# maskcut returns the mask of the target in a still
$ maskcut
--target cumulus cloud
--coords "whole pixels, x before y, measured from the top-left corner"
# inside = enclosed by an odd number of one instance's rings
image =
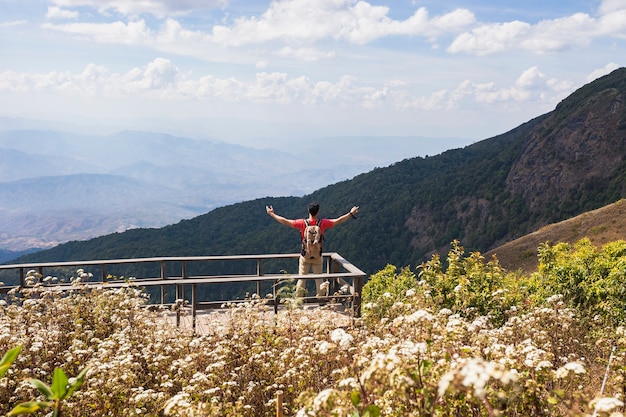
[[[509,48],[521,39],[523,39],[532,27],[527,23],[519,21],[507,22],[509,23],[484,25],[474,29],[470,32],[464,33],[458,36],[451,44],[447,50],[452,53],[457,53],[461,52],[482,55],[500,52]]]
[[[458,32],[474,22],[474,14],[464,9],[458,9],[446,14],[430,19],[425,8],[420,8],[405,21],[394,20],[389,17],[389,8],[385,6],[376,6],[364,1],[342,0],[321,0],[313,2],[309,0],[285,0],[272,2],[268,10],[258,17],[254,16],[237,18],[231,26],[221,25],[215,26],[212,31],[214,41],[221,44],[234,46],[278,40],[308,42],[330,39],[345,41],[356,44],[364,44],[383,37],[394,35],[419,35],[429,37],[434,37],[444,32]]]
[[[191,37],[204,43],[222,47],[239,47],[271,42],[289,44],[280,53],[307,60],[318,60],[327,54],[313,50],[309,45],[322,41],[335,41],[361,45],[390,36],[421,36],[432,42],[445,33],[460,33],[475,22],[475,15],[466,9],[456,9],[448,13],[431,17],[425,8],[419,8],[406,20],[395,20],[389,17],[390,8],[371,4],[366,1],[342,0],[280,0],[271,2],[267,10],[259,15],[236,17],[233,21],[206,27],[203,32],[184,30],[182,24],[171,17],[186,11],[220,5],[220,1],[207,2],[202,0],[192,0],[181,2],[170,0],[123,1],[81,0],[51,0],[55,7],[49,8],[49,17],[70,17],[70,7],[86,6],[94,8],[106,17],[112,11],[129,17],[128,23],[116,16],[114,21],[93,23],[89,22],[61,25],[45,24],[46,29],[89,36],[100,42],[121,42],[125,32],[134,32],[123,43],[144,41],[158,49],[162,40],[185,42]],[[148,13],[163,18],[162,26],[158,28],[149,27],[140,15]],[[131,29],[142,29],[145,36],[153,36],[149,42]]]
[[[344,76],[336,81],[314,81],[306,76],[292,77],[282,72],[258,72],[254,80],[245,81],[234,77],[221,78],[210,75],[195,78],[181,70],[168,59],[158,58],[142,67],[136,67],[124,73],[112,73],[106,67],[90,64],[81,73],[55,72],[40,74],[22,74],[11,72],[0,73],[0,90],[28,93],[33,92],[48,92],[120,98],[127,97],[157,98],[161,100],[207,100],[214,101],[311,105],[315,104],[372,109],[410,110],[420,109],[425,110],[457,108],[466,100],[476,103],[489,104],[516,101],[535,101],[546,100],[545,91],[558,93],[571,86],[566,83],[548,77],[536,67],[532,67],[523,72],[510,86],[498,87],[494,82],[478,83],[465,80],[452,90],[440,90],[424,95],[417,95],[410,91],[408,84],[396,80],[380,86],[368,85],[351,76]]]
[[[599,17],[593,17],[585,13],[577,13],[561,18],[543,20],[533,25],[525,22],[517,21],[502,23],[486,23],[472,29],[457,36],[448,48],[450,53],[464,53],[480,55],[486,55],[500,52],[510,49],[521,49],[540,54],[557,51],[574,47],[587,46],[597,37],[608,36],[626,38],[626,0],[604,0],[598,9]]]
[[[587,82],[591,82],[596,79],[603,76],[608,74],[613,71],[619,68],[619,65],[616,64],[611,62],[602,68],[592,71],[587,77]]]

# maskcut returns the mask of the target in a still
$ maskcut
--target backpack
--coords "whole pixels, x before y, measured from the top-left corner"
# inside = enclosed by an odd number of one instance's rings
[[[323,237],[321,227],[320,227],[322,220],[317,220],[316,224],[310,224],[308,219],[305,219],[305,228],[303,237],[301,255],[304,257],[312,259],[322,257],[324,235]]]

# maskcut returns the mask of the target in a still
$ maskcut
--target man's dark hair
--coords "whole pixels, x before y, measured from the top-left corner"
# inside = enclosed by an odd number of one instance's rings
[[[308,209],[309,214],[313,215],[314,217],[319,211],[319,204],[315,202],[309,204]]]

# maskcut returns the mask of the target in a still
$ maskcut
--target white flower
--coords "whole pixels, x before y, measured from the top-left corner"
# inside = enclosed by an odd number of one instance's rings
[[[407,317],[407,322],[412,323],[416,323],[422,321],[432,321],[433,317],[428,311],[420,309],[416,311]]]
[[[333,390],[329,388],[322,391],[318,394],[314,400],[314,407],[318,410],[323,406],[325,406],[333,391]]]
[[[340,348],[349,348],[353,340],[353,336],[349,334],[344,330],[339,327],[331,332],[330,336],[332,341],[339,344]]]
[[[570,362],[556,370],[555,373],[556,378],[565,378],[571,371],[575,374],[585,374],[586,370],[583,365],[579,362]]]
[[[327,354],[332,348],[333,346],[332,344],[326,341],[323,341],[319,343],[317,347],[318,352],[323,355]]]
[[[406,297],[412,297],[416,294],[415,289],[410,289],[406,291]]]
[[[601,398],[597,398],[591,401],[590,405],[593,407],[596,412],[607,413],[611,411],[616,408],[623,407],[624,403],[618,399],[613,397],[603,397]]]

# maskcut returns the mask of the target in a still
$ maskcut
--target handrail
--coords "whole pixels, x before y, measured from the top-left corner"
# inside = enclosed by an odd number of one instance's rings
[[[326,272],[321,274],[311,274],[305,275],[278,273],[264,274],[263,269],[263,260],[299,258],[299,254],[222,255],[216,256],[178,256],[139,258],[129,258],[102,260],[74,261],[11,264],[0,265],[0,271],[13,270],[19,271],[20,285],[0,285],[0,293],[6,293],[11,289],[25,287],[26,270],[37,270],[43,277],[45,269],[54,268],[97,266],[102,269],[100,279],[84,282],[79,285],[100,288],[114,288],[134,286],[143,287],[161,286],[161,305],[168,305],[165,301],[165,286],[175,286],[177,300],[185,300],[185,286],[191,286],[191,305],[194,329],[195,329],[197,308],[210,308],[211,304],[220,304],[242,300],[223,300],[211,303],[197,301],[197,286],[218,283],[257,282],[257,293],[260,297],[262,282],[272,282],[274,311],[277,311],[276,286],[278,282],[287,278],[296,279],[328,279],[334,282],[342,282],[346,283],[345,279],[352,279],[351,293],[345,296],[313,297],[303,299],[307,301],[321,301],[338,298],[350,299],[352,307],[352,314],[358,317],[360,314],[362,285],[366,274],[337,253],[324,253]],[[256,274],[206,275],[188,275],[186,270],[189,262],[245,261],[256,260]],[[160,277],[134,277],[132,281],[117,279],[108,279],[106,266],[155,263],[160,264]],[[68,283],[45,285],[46,289],[65,291],[76,289],[78,286]],[[167,265],[174,263],[181,263],[181,276],[167,276]]]

